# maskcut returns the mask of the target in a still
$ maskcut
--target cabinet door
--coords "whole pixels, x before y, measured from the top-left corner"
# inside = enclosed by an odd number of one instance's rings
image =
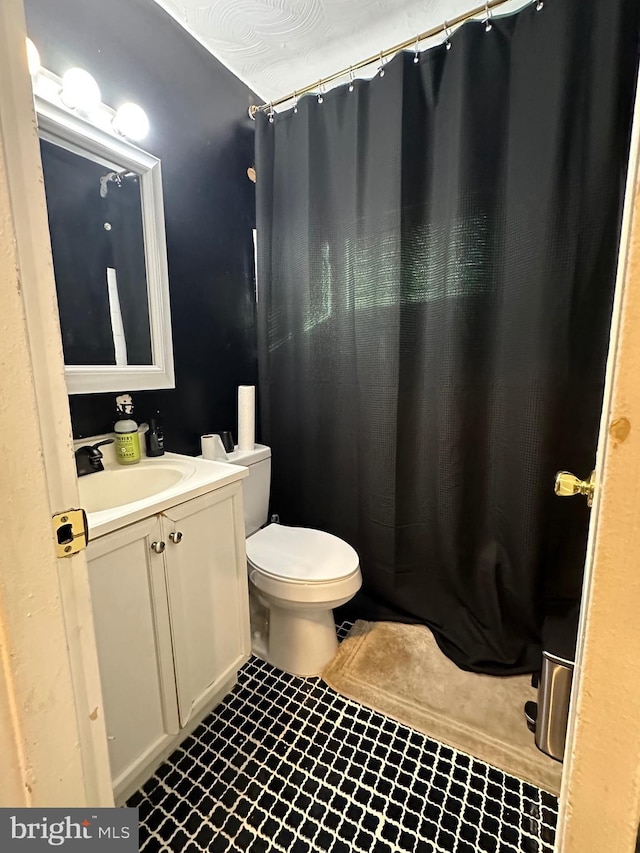
[[[151,542],[161,541],[161,526],[157,516],[134,524],[91,542],[87,548],[88,568],[112,774],[116,797],[129,779],[153,759],[179,729],[163,556],[151,551]]]
[[[241,485],[237,483],[174,507],[163,514],[163,538],[167,543],[165,555],[180,721],[183,725],[200,710],[219,688],[248,658],[250,650],[247,579]]]

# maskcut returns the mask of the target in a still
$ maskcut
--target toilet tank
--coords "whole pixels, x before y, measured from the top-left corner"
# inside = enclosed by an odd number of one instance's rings
[[[267,523],[268,517],[268,511],[271,468],[271,448],[263,445],[255,444],[253,450],[246,451],[235,448],[233,452],[228,454],[228,462],[248,467],[250,475],[242,481],[245,524],[245,531],[247,538]]]

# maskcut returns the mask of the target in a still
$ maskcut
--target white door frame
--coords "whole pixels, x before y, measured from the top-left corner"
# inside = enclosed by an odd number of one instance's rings
[[[2,567],[0,582],[0,651],[4,682],[0,687],[0,723],[5,723],[1,740],[15,757],[11,770],[0,782],[0,805],[72,806],[113,804],[102,702],[85,555],[56,559],[50,515],[79,505],[45,198],[33,101],[25,51],[26,32],[22,0],[0,0],[0,276],[3,298],[0,326],[1,401],[0,406],[0,476],[4,488]],[[16,791],[22,791],[23,801],[15,802]]]

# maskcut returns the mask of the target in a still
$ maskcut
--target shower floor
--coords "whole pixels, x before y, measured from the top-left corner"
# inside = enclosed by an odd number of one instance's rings
[[[339,695],[318,679],[303,679],[285,674],[253,656],[240,671],[238,685],[126,804],[140,808],[140,850],[146,853],[217,851],[308,853],[312,851],[396,853],[409,850],[418,853],[513,853],[553,853],[558,804],[554,796]],[[345,636],[352,623],[343,623],[338,634]]]

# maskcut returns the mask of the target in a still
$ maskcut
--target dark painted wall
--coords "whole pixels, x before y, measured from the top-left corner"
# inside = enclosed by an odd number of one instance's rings
[[[162,166],[176,379],[176,390],[133,393],[137,419],[144,420],[158,408],[164,417],[167,448],[178,452],[199,454],[199,436],[205,432],[236,428],[236,385],[257,383],[253,281],[254,185],[247,179],[246,170],[253,162],[253,124],[246,111],[257,97],[151,0],[25,0],[28,32],[40,51],[43,66],[60,75],[74,64],[86,69],[98,80],[104,102],[114,107],[129,99],[141,105],[150,119],[151,131],[141,145],[162,160]],[[75,438],[112,430],[116,394],[94,394],[69,397]]]

